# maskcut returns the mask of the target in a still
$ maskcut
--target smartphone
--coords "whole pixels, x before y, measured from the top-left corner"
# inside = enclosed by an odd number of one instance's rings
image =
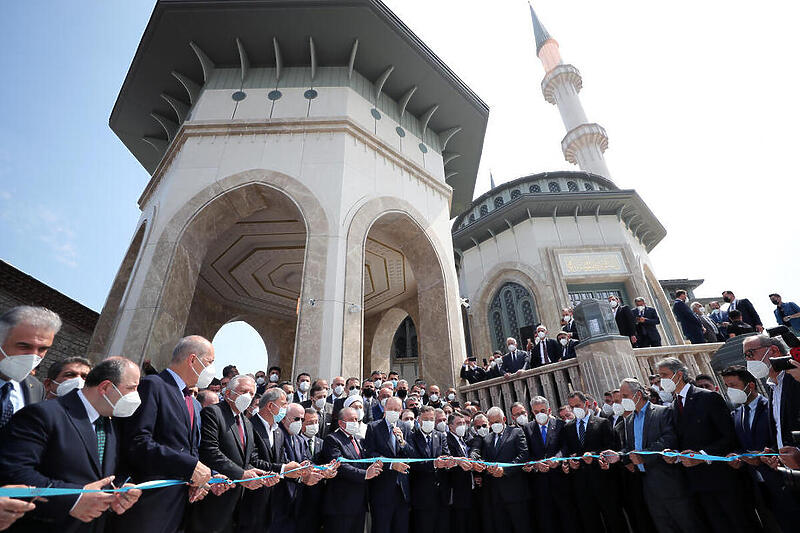
[[[486,358],[483,358],[483,365],[486,366],[488,365],[488,362]]]
[[[468,361],[477,361],[477,357],[472,356],[474,357],[470,357],[469,356]]]
[[[789,362],[793,359],[792,356],[783,356],[769,359],[771,365],[773,369],[777,372],[794,369],[797,368]]]

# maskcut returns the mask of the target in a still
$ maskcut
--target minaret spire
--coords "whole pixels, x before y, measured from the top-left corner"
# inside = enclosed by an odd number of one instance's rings
[[[562,141],[562,150],[567,161],[578,165],[581,169],[611,179],[603,154],[608,147],[608,137],[603,127],[595,123],[589,123],[580,101],[578,94],[582,87],[582,78],[578,69],[569,64],[564,64],[561,58],[558,43],[551,36],[539,19],[531,4],[529,3],[537,53],[545,71],[545,75],[541,83],[543,95],[547,102],[557,105],[567,132]]]

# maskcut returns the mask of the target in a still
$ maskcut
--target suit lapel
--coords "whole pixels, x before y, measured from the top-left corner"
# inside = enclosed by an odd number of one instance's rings
[[[192,430],[190,426],[189,412],[184,398],[182,390],[178,389],[178,385],[171,374],[166,369],[159,374],[159,377],[163,380],[170,386],[170,390],[175,392],[171,395],[175,401],[175,406],[179,408],[184,425],[188,428],[188,432],[190,439],[190,443],[192,440]]]
[[[222,414],[224,423],[228,431],[232,436],[243,459],[244,457],[244,451],[242,448],[241,439],[239,433],[239,428],[235,420],[235,416],[227,402],[224,401],[220,403],[220,410]]]
[[[76,430],[84,444],[84,448],[91,459],[96,474],[101,478],[101,472],[97,442],[97,436],[93,426],[89,420],[86,410],[76,392],[73,392],[64,398],[64,406],[69,414],[69,419],[73,426]]]

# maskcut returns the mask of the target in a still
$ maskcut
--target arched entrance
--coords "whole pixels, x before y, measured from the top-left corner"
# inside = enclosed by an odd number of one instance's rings
[[[240,373],[254,373],[259,370],[266,371],[270,365],[267,350],[263,339],[258,331],[246,321],[236,320],[223,325],[213,337],[212,342],[215,352],[215,367],[220,371],[227,365],[235,365]]]

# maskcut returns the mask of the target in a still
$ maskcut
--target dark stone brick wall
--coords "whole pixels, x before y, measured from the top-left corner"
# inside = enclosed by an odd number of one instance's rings
[[[37,370],[37,376],[43,380],[52,362],[73,356],[85,356],[93,331],[98,320],[99,314],[0,259],[0,314],[15,306],[22,305],[32,305],[46,307],[59,314],[63,323],[62,328],[54,340],[54,344]]]

